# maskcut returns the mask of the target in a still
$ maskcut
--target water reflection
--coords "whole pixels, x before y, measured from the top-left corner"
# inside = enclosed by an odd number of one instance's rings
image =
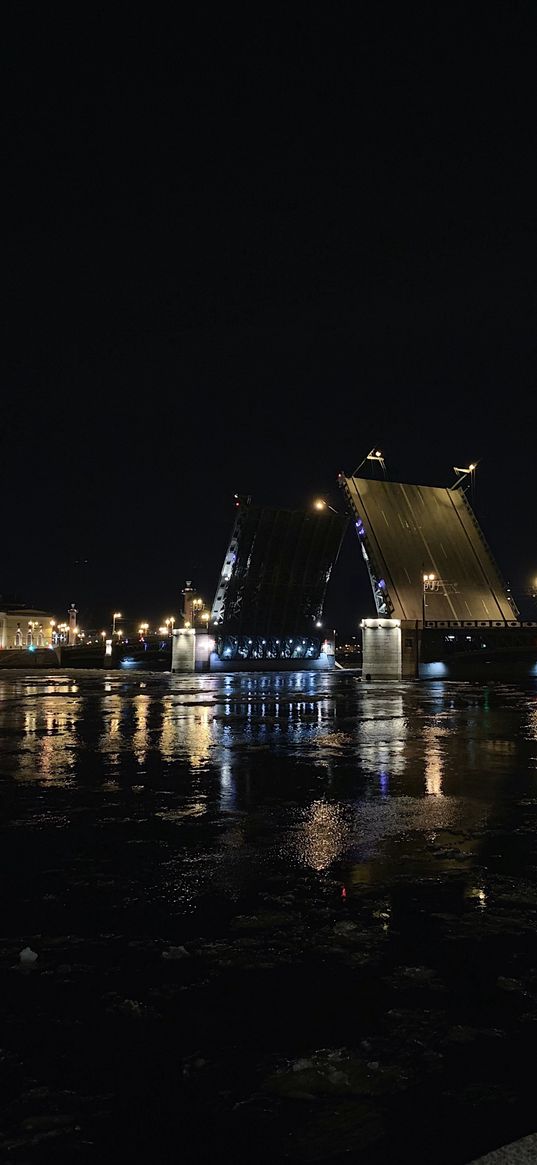
[[[349,834],[349,827],[340,806],[322,801],[316,801],[312,805],[297,838],[297,848],[302,862],[317,871],[327,868],[342,854],[348,842]]]
[[[232,767],[229,759],[226,757],[221,761],[220,778],[220,810],[227,813],[235,811],[237,800],[236,789],[232,771]]]
[[[132,745],[134,753],[139,764],[142,765],[145,761],[149,745],[148,722],[148,718],[150,703],[150,697],[146,695],[136,696],[134,701],[135,719],[135,731],[133,737]]]
[[[367,715],[360,721],[357,731],[357,743],[359,755],[363,764],[371,770],[387,774],[402,775],[405,771],[407,760],[405,748],[407,731],[407,724],[402,693],[396,692],[387,700],[385,695],[378,697],[373,693],[371,703],[367,703]]]
[[[110,767],[117,767],[120,759],[121,745],[121,717],[126,705],[120,693],[107,693],[105,699],[102,710],[102,717],[103,729],[98,744],[98,750],[104,754]]]
[[[464,895],[466,900],[477,907],[478,909],[483,910],[487,907],[487,894],[485,888],[482,886],[470,885],[465,888]]]
[[[497,784],[505,772],[515,771],[522,747],[528,750],[521,767],[536,769],[537,709],[533,692],[522,696],[516,688],[493,689],[467,685],[395,685],[390,688],[363,686],[350,676],[324,676],[313,673],[209,677],[129,676],[113,673],[0,679],[0,726],[4,731],[2,750],[3,771],[22,780],[69,781],[74,773],[100,782],[117,780],[132,785],[145,781],[147,774],[180,761],[193,777],[201,773],[216,781],[215,799],[225,813],[250,808],[260,793],[260,777],[278,757],[281,772],[287,772],[290,790],[297,776],[290,763],[300,762],[300,771],[321,782],[323,795],[339,781],[362,782],[353,794],[389,808],[400,796],[425,797],[440,804],[479,786],[481,805],[486,795],[492,802]],[[318,787],[310,803],[301,846],[304,858],[313,869],[323,869],[338,857],[352,830],[339,802],[319,795]],[[428,806],[428,829],[436,811]],[[262,795],[271,794],[269,776]]]
[[[206,765],[212,748],[214,728],[212,708],[200,706],[181,707],[171,700],[167,700],[164,704],[159,747],[162,757],[169,760],[176,756],[186,759],[194,770]]]
[[[533,739],[537,740],[537,706],[533,706],[535,707],[530,708],[528,718],[529,731]]]
[[[428,796],[442,797],[442,783],[444,763],[444,758],[442,748],[442,738],[448,730],[433,726],[426,726],[423,731],[425,750],[425,789]]]

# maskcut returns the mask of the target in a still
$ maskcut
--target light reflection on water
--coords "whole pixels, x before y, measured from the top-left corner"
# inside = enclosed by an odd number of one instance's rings
[[[441,741],[442,735],[446,735],[447,729],[432,725],[424,729],[425,749],[425,786],[427,794],[438,797],[442,795],[442,780],[444,760]]]
[[[3,676],[0,680],[0,761],[2,778],[49,787],[76,788],[79,782],[101,789],[106,796],[128,788],[140,795],[154,787],[166,790],[154,811],[161,820],[179,825],[185,820],[221,815],[223,845],[236,849],[238,835],[248,847],[248,831],[237,830],[237,814],[262,815],[271,838],[272,851],[319,873],[345,858],[365,862],[393,837],[486,823],[497,800],[537,768],[537,713],[535,688],[434,683],[364,687],[351,675],[284,674],[183,677],[155,674],[77,673],[72,676]],[[484,903],[485,888],[477,884],[477,900]]]
[[[510,1080],[524,1025],[529,1053],[535,1019],[535,917],[537,908],[537,688],[437,682],[363,686],[351,675],[175,677],[160,674],[78,673],[71,677],[0,675],[0,825],[7,878],[2,906],[6,1047],[14,1040],[18,1058],[12,1075],[23,1090],[11,1109],[24,1116],[32,1148],[36,1127],[56,1128],[58,1100],[81,1093],[81,1129],[91,1104],[101,1122],[104,1103],[125,1112],[138,1137],[137,1098],[149,1113],[148,1154],[154,1150],[154,1130],[171,1113],[171,1155],[177,1150],[177,1113],[184,1114],[194,1101],[192,1140],[198,1137],[200,1103],[209,1123],[225,1108],[223,1128],[236,1134],[236,1113],[248,1109],[240,1143],[259,1146],[280,1112],[275,1096],[268,1100],[267,1079],[305,1088],[295,1064],[330,1063],[330,1089],[334,1078],[333,1050],[348,1052],[353,1091],[294,1106],[308,1126],[297,1160],[318,1156],[314,1107],[327,1131],[324,1158],[351,1126],[353,1158],[368,1159],[370,1141],[357,1145],[348,1102],[360,1090],[359,1128],[374,1129],[374,1159],[398,1159],[376,1141],[379,1112],[399,1139],[401,1104],[409,1127],[419,1128],[433,1068],[458,1126],[483,1094],[482,1116],[489,1137],[491,1098],[511,1106]],[[428,1159],[447,1127],[444,1108],[418,1159]],[[20,951],[27,945],[39,953],[36,971],[15,973]],[[361,1113],[364,1073],[380,1083],[379,1108],[368,1083],[366,1120]],[[118,1081],[135,1084],[132,1106],[117,1105]],[[261,1125],[253,1125],[252,1098],[261,1097]],[[289,1152],[287,1114],[284,1147],[269,1154],[278,1161]],[[475,1158],[475,1141],[449,1160]],[[171,947],[189,956],[169,963],[163,956]],[[104,1144],[126,1144],[124,1126]],[[102,1157],[91,1126],[86,1141]],[[26,1105],[35,1093],[39,1123]],[[385,1087],[393,1071],[394,1108]],[[488,1069],[502,1064],[497,1086]]]

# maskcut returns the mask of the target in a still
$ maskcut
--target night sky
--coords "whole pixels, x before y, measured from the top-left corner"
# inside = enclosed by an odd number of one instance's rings
[[[4,71],[9,76],[7,191],[7,356],[1,419],[2,547],[0,589],[60,613],[75,600],[84,626],[98,625],[116,608],[137,619],[177,614],[182,583],[190,577],[211,600],[234,516],[233,493],[250,493],[255,501],[301,508],[322,494],[338,507],[337,472],[353,470],[374,443],[384,451],[389,478],[450,485],[453,465],[479,459],[476,506],[485,533],[517,597],[537,573],[536,236],[537,15],[533,3],[399,6],[354,5],[359,23],[342,21],[343,7],[326,6],[322,17],[296,18],[288,8],[243,24],[201,9],[199,21],[168,18],[155,8],[143,19],[129,6],[84,5],[65,16],[26,4],[14,5],[4,36]],[[338,630],[349,631],[373,607],[359,548],[349,537],[334,577],[327,614]]]

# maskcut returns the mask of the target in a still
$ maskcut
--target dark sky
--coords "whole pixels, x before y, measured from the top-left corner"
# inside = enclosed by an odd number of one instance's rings
[[[518,593],[537,572],[536,237],[536,15],[533,3],[400,6],[398,18],[388,4],[354,6],[359,23],[345,23],[337,6],[326,6],[323,18],[294,18],[290,9],[241,24],[203,10],[198,21],[136,15],[135,6],[84,6],[63,17],[28,4],[15,5],[4,38],[5,69],[10,81],[7,186],[7,357],[1,418],[2,545],[0,588],[59,611],[74,599],[87,626],[115,608],[148,619],[178,611],[182,582],[189,576],[212,597],[233,517],[233,492],[248,492],[259,502],[301,507],[322,493],[338,506],[337,471],[351,471],[375,442],[384,450],[390,477],[437,484],[451,483],[451,466],[479,458],[477,512],[502,568]],[[348,630],[372,605],[357,546],[349,542],[340,560],[329,604],[330,620]]]

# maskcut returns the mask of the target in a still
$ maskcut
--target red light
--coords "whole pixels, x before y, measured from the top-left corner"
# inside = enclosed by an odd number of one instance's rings
[[[341,892],[341,896],[342,900],[345,900],[347,895],[346,888],[347,887],[343,886]]]

